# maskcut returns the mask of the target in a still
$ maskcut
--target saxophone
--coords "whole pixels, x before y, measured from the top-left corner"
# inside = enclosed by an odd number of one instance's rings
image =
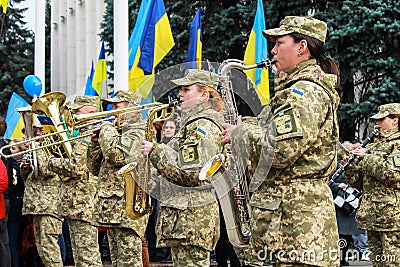
[[[119,169],[118,174],[123,175],[125,179],[125,187],[126,211],[128,216],[133,219],[137,219],[142,217],[147,214],[151,213],[153,209],[151,205],[151,200],[150,196],[147,192],[147,187],[151,173],[150,162],[149,158],[146,158],[143,165],[139,166],[137,162],[131,162]],[[174,113],[174,108],[178,103],[178,101],[174,101],[169,104],[160,105],[150,110],[146,124],[144,138],[147,141],[156,141],[156,133],[154,127],[155,122],[163,121],[169,119]],[[168,115],[168,110],[172,108],[172,112]]]
[[[224,220],[226,224],[228,237],[232,245],[237,248],[243,248],[248,246],[250,235],[251,237],[251,213],[249,203],[250,198],[249,193],[248,179],[245,172],[246,168],[239,156],[232,152],[231,145],[225,145],[225,154],[219,154],[215,156],[206,163],[200,172],[199,179],[204,180],[209,178],[215,174],[221,167],[229,171],[224,173],[222,178],[210,180],[218,197]],[[234,59],[225,60],[219,67],[218,72],[221,88],[221,96],[224,102],[224,119],[226,123],[237,125],[238,113],[232,85],[228,75],[231,69],[234,68],[242,70],[246,70],[256,68],[270,68],[274,62],[268,60],[252,65],[247,65],[242,61]]]

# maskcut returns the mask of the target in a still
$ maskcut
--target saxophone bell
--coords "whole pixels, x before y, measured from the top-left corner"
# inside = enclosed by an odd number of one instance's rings
[[[202,168],[199,174],[199,179],[202,181],[206,180],[215,174],[221,167],[225,161],[225,156],[222,154],[218,154],[214,156],[209,160],[206,163]]]

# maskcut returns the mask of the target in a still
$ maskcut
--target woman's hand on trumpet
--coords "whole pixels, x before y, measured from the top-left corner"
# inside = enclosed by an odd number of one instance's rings
[[[98,142],[99,138],[99,134],[101,129],[101,125],[97,125],[93,127],[92,131],[93,135],[92,133],[91,138],[92,142]]]
[[[141,149],[140,149],[143,156],[148,156],[151,152],[153,148],[153,143],[145,140],[143,140],[141,145]]]

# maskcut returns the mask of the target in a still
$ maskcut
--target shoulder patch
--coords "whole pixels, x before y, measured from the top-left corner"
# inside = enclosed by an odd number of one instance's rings
[[[394,158],[394,164],[396,167],[400,167],[400,154],[396,154],[398,155],[394,155],[393,160]]]
[[[129,137],[125,135],[121,135],[123,136],[120,136],[119,140],[119,144],[124,150],[129,151],[130,151],[133,144],[133,140]]]
[[[198,127],[197,130],[197,135],[201,136],[202,137],[206,136],[207,132],[200,127]]]
[[[290,138],[298,136],[302,136],[302,134],[299,120],[296,115],[295,112],[291,106],[287,106],[287,107],[279,111],[274,115],[273,120],[273,127],[275,128],[275,132],[276,140],[278,141],[283,139]]]
[[[291,95],[297,98],[299,98],[303,97],[304,93],[303,91],[304,90],[298,89],[293,88],[291,92]]]
[[[188,142],[182,144],[179,149],[180,151],[179,156],[179,160],[181,164],[181,166],[189,164],[194,164],[199,162],[199,158],[198,147],[197,148],[198,143],[196,142]]]
[[[84,140],[85,141],[80,142],[77,146],[75,151],[77,155],[83,155],[87,150],[89,142],[88,144],[88,142]]]

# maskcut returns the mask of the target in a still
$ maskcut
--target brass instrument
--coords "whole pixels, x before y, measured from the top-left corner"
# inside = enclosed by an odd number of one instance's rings
[[[67,125],[69,129],[73,129],[82,128],[92,124],[99,123],[99,121],[94,121],[86,124],[86,122],[96,119],[104,118],[104,120],[111,120],[109,119],[115,120],[115,124],[118,130],[121,126],[121,119],[122,115],[126,114],[139,113],[146,110],[151,110],[151,109],[163,106],[164,104],[157,102],[146,104],[143,105],[114,110],[93,113],[74,115],[70,109],[64,109],[64,117]],[[111,115],[113,117],[107,117]]]
[[[144,161],[143,166],[138,166],[137,162],[131,162],[121,168],[117,173],[125,177],[126,202],[126,211],[129,217],[133,219],[137,219],[147,214],[152,212],[151,201],[150,195],[146,192],[150,174],[150,161],[147,157]],[[156,141],[156,135],[154,129],[154,122],[164,121],[170,118],[174,113],[174,108],[179,102],[175,101],[169,104],[163,104],[156,106],[150,110],[146,124],[144,139],[148,141]],[[173,108],[169,116],[167,113],[169,108]]]
[[[60,110],[61,110],[64,103],[65,103],[66,97],[63,93],[59,92],[52,92],[43,95],[39,97],[33,102],[32,107],[32,112],[39,114],[45,114],[46,116],[51,118],[53,124],[57,131],[57,137],[61,140],[60,144],[63,146],[65,155],[69,158],[71,158],[72,150],[72,146],[70,142],[67,134],[64,128],[64,124],[61,120],[61,114]]]
[[[24,107],[20,108],[17,108],[16,111],[18,111],[23,119],[25,130],[25,135],[27,139],[30,139],[34,137],[33,120],[33,116],[32,112],[31,107]],[[25,161],[29,161],[33,169],[33,174],[34,178],[38,177],[38,165],[36,153],[34,150],[28,152],[28,154],[25,150],[23,155]],[[32,141],[30,142],[29,143],[29,147],[33,149],[35,149],[36,145],[36,141]],[[12,156],[12,154],[10,155],[4,155],[5,158],[8,158],[5,156]],[[1,151],[1,153],[3,149],[2,147]]]
[[[210,179],[221,167],[230,171],[234,176],[229,178],[226,171],[220,179],[211,179],[211,182],[217,194],[226,225],[228,237],[234,247],[242,248],[248,246],[249,239],[251,235],[251,213],[249,203],[250,198],[248,184],[249,180],[245,175],[246,168],[238,155],[234,154],[230,145],[225,145],[225,155],[219,154],[210,159],[201,170],[199,176],[200,180]],[[275,63],[268,60],[251,65],[247,65],[242,61],[234,59],[224,60],[218,70],[221,87],[221,96],[224,102],[224,114],[225,122],[230,124],[237,125],[238,113],[235,99],[232,84],[228,75],[232,68],[243,70],[247,70],[257,68],[269,68]]]

